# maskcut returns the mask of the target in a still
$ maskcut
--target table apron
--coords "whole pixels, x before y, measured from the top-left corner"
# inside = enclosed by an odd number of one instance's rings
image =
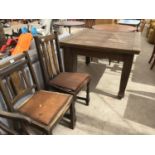
[[[120,98],[124,97],[125,90],[128,82],[129,76],[132,66],[134,55],[134,53],[128,54],[130,53],[112,52],[100,51],[96,51],[89,49],[91,50],[72,48],[67,47],[63,48],[64,55],[64,59],[65,71],[69,72],[73,72],[77,71],[77,57],[78,55],[82,55],[90,57],[104,58],[108,58],[112,60],[124,61],[123,62],[123,66],[121,76],[120,85],[118,94],[118,98]]]
[[[122,53],[120,50],[120,53],[118,49],[116,53],[116,51],[109,51],[105,49],[106,50],[97,50],[85,49],[81,49],[73,48],[65,47],[64,49],[63,47],[64,55],[66,55],[68,59],[68,56],[70,61],[71,59],[69,58],[74,57],[76,57],[78,55],[86,56],[90,57],[103,58],[113,59],[112,60],[124,61],[124,57],[127,57],[131,55],[134,55],[134,53],[128,54],[130,53]]]

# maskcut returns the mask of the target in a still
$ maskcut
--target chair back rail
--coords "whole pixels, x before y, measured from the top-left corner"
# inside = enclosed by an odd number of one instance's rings
[[[37,81],[35,76],[34,73],[31,62],[28,61],[29,57],[27,53],[27,52],[23,54],[23,55],[19,61],[15,61],[14,64],[11,64],[1,69],[0,76],[0,90],[2,94],[7,106],[9,111],[13,111],[14,108],[13,107],[16,102],[23,97],[28,94],[33,93],[33,90],[36,89],[36,90],[39,89]],[[29,74],[25,74],[29,72],[31,73]],[[26,59],[23,59],[24,58]]]
[[[35,36],[35,40],[37,47],[38,54],[40,61],[43,73],[44,79],[46,83],[47,84],[49,80],[53,78],[59,74],[61,71],[62,73],[62,65],[60,53],[58,41],[57,35],[56,31],[54,34],[46,36],[41,37]]]

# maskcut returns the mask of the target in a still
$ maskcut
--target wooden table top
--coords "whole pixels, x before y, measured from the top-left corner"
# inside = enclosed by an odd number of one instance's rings
[[[138,32],[113,32],[103,31],[91,29],[86,29],[88,30],[81,31],[78,33],[71,35],[70,36],[65,38],[62,40],[60,40],[60,46],[63,47],[70,47],[83,48],[95,50],[100,50],[100,51],[125,53],[134,54],[139,54],[141,50],[140,45],[140,39],[141,41],[140,33]]]
[[[55,22],[54,25],[59,26],[73,26],[71,27],[76,26],[80,26],[85,25],[85,22],[79,21],[58,21],[60,22]]]
[[[100,25],[95,25],[91,28],[98,30],[113,31],[130,32],[136,31],[136,28],[133,26],[124,25],[114,24],[98,24]]]

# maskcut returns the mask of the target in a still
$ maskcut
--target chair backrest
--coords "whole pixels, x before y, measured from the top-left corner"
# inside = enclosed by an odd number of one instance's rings
[[[54,32],[55,33],[47,36],[40,37],[36,36],[34,37],[35,39],[38,55],[40,62],[43,74],[44,82],[45,80],[45,85],[53,78],[59,74],[63,70],[62,68],[62,64],[61,60],[59,44],[57,34],[58,33]]]
[[[10,60],[10,64],[6,63],[8,64],[4,67],[0,69],[0,90],[2,94],[3,98],[6,103],[7,107],[9,111],[14,111],[14,104],[20,99],[28,94],[32,93],[35,90],[33,89],[37,90],[39,89],[37,81],[32,65],[30,61],[30,58],[27,52],[25,53],[20,55],[18,60],[15,61],[14,59]]]

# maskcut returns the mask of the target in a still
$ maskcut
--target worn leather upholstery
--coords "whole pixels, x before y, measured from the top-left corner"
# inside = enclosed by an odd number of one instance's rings
[[[35,93],[30,99],[26,101],[24,105],[23,105],[17,110],[20,112],[30,117],[36,121],[40,121],[39,122],[44,124],[47,125],[61,113],[61,109],[62,111],[63,107],[68,106],[68,104],[70,104],[70,102],[67,102],[72,98],[71,95],[58,93],[54,92],[42,91],[38,91],[40,92]]]
[[[49,83],[51,86],[55,86],[55,85],[59,87],[59,86],[65,88],[66,88],[72,91],[75,91],[82,87],[82,86],[88,82],[89,79],[90,81],[90,75],[85,73],[76,73],[62,72],[49,82]]]

